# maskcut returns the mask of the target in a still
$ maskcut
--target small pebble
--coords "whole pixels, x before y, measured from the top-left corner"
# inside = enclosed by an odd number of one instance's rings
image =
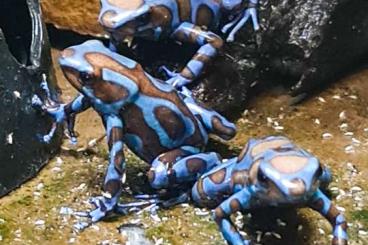
[[[6,142],[10,145],[14,144],[13,143],[13,133],[9,133],[11,134],[8,134],[6,138]]]
[[[347,119],[346,113],[347,112],[343,111],[339,113],[339,119],[343,121]]]
[[[322,136],[323,139],[330,139],[334,136],[330,133],[323,133]]]
[[[13,96],[14,94],[15,98],[20,99],[21,97],[21,95],[19,91],[13,91]]]
[[[43,220],[37,220],[33,223],[37,226],[41,226],[45,225],[45,221]]]

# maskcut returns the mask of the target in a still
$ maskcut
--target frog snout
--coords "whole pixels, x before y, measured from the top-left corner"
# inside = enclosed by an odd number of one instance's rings
[[[306,186],[303,180],[297,178],[292,180],[291,180],[288,186],[289,191],[290,195],[295,196],[299,196],[303,195],[306,191]]]

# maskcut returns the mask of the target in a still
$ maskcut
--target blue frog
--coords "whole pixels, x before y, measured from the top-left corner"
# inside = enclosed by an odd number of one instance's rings
[[[347,224],[344,217],[320,189],[326,188],[331,180],[331,175],[329,170],[321,165],[317,158],[304,150],[298,147],[287,138],[279,136],[271,136],[261,139],[251,139],[237,158],[232,158],[201,176],[192,189],[192,198],[197,205],[204,207],[215,208],[214,218],[227,242],[231,244],[251,244],[250,240],[245,240],[239,233],[230,219],[231,214],[240,211],[248,211],[255,208],[270,206],[278,207],[285,206],[297,207],[307,206],[321,213],[333,226],[333,245],[346,245],[348,240],[347,233]]]
[[[155,40],[166,39],[171,38],[180,42],[190,43],[201,46],[197,52],[180,73],[171,72],[167,68],[163,67],[163,69],[170,78],[167,82],[179,88],[192,81],[198,77],[204,68],[217,54],[224,44],[222,38],[213,32],[219,29],[220,25],[224,20],[229,22],[222,27],[221,32],[228,33],[227,42],[233,41],[235,35],[246,23],[250,19],[252,19],[254,29],[258,31],[259,27],[256,8],[259,0],[151,0],[101,0],[101,8],[99,17],[99,21],[105,30],[109,33],[111,38],[110,48],[116,52],[116,46],[127,37],[140,37]]]
[[[59,62],[66,78],[81,94],[69,104],[59,104],[48,98],[45,103],[36,95],[34,99],[34,104],[51,115],[55,120],[55,125],[68,120],[74,115],[92,107],[101,117],[106,130],[109,149],[109,163],[104,183],[104,194],[100,197],[92,199],[96,209],[88,213],[94,223],[99,220],[116,207],[122,190],[122,185],[125,181],[125,164],[123,149],[125,145],[139,157],[151,165],[148,176],[151,186],[156,189],[173,189],[185,183],[193,183],[199,176],[217,165],[220,161],[219,155],[214,152],[203,152],[208,139],[208,134],[212,133],[227,140],[233,137],[236,132],[235,126],[218,113],[201,105],[192,98],[189,90],[184,89],[180,94],[173,87],[149,75],[134,61],[111,51],[99,41],[91,40],[80,45],[67,48],[62,52]],[[55,130],[56,125],[43,139],[49,141]],[[73,124],[68,129],[73,133]]]

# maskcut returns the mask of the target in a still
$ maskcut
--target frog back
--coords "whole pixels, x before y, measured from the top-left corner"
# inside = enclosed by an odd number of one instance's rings
[[[203,128],[199,123],[172,86],[164,83],[154,78],[147,74],[139,67],[135,74],[136,78],[139,82],[139,93],[134,100],[123,108],[120,112],[121,117],[123,120],[125,131],[125,140],[128,146],[141,158],[149,162],[162,153],[179,147],[186,146],[201,150],[205,145],[207,141],[207,135]]]

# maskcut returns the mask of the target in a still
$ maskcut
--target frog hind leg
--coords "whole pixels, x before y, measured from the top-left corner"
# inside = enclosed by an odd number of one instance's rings
[[[212,59],[216,56],[219,51],[223,46],[223,41],[221,37],[210,31],[205,30],[201,27],[188,22],[184,22],[173,32],[172,36],[175,40],[186,43],[190,43],[199,45],[200,47],[196,53],[181,72],[167,81],[167,83],[172,84],[178,89],[194,80],[200,76],[203,70]]]
[[[219,164],[221,160],[218,154],[214,152],[206,153],[197,153],[191,154],[181,149],[177,149],[164,153],[159,156],[152,162],[152,166],[148,173],[148,178],[151,185],[154,189],[171,189],[177,186],[184,185],[187,183],[193,182],[199,178],[203,174]]]
[[[214,110],[198,102],[192,97],[187,96],[183,99],[185,103],[189,109],[195,116],[205,127],[207,132],[214,134],[225,140],[229,140],[235,136],[236,132],[236,126],[220,114]],[[184,92],[189,93],[186,87],[182,87]]]

